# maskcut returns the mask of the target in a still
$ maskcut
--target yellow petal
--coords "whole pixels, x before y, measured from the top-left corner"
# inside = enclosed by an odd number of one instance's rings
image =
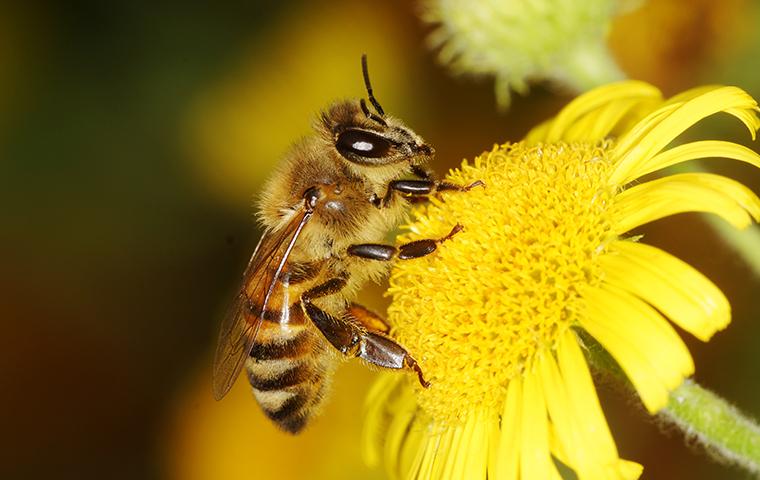
[[[586,442],[593,439],[584,438],[582,426],[578,420],[587,421],[584,412],[589,407],[574,405],[568,391],[568,385],[561,375],[552,353],[548,352],[539,359],[539,371],[546,398],[546,403],[552,426],[552,437],[558,445],[552,447],[552,453],[564,463],[575,471],[580,479],[603,479],[600,471],[605,460],[603,453],[600,458],[596,454],[597,444]],[[586,445],[594,445],[594,449],[585,448]],[[572,385],[572,389],[584,387]],[[603,444],[601,450],[604,454],[605,449]],[[617,460],[616,454],[614,460]]]
[[[481,411],[477,411],[468,418],[465,428],[468,433],[468,440],[467,444],[463,446],[462,462],[460,468],[455,470],[454,476],[449,478],[474,478],[485,479],[487,474],[487,470],[489,454],[490,425],[496,421],[492,418],[487,423],[485,415]]]
[[[744,162],[760,168],[760,155],[746,147],[732,142],[709,140],[707,141],[697,141],[677,146],[659,153],[630,173],[624,181],[626,183],[649,173],[684,162],[697,159],[714,158],[726,158]]]
[[[641,475],[643,471],[643,466],[635,462],[624,460],[620,460],[618,467],[621,477],[627,480],[637,480]]]
[[[681,92],[666,100],[663,105],[681,104],[703,95],[717,89],[722,87],[722,85],[716,84],[709,84],[707,85],[701,85]]]
[[[382,439],[387,431],[384,425],[386,418],[386,407],[389,399],[395,391],[401,376],[395,375],[381,375],[379,379],[374,383],[368,394],[365,402],[364,417],[364,424],[361,441],[364,462],[370,466],[375,466],[380,463],[382,444]]]
[[[577,445],[582,445],[572,417],[575,413],[570,406],[565,384],[562,379],[555,360],[551,352],[547,351],[538,358],[538,369],[543,388],[546,393],[546,406],[553,426],[552,433],[553,440],[559,443],[556,449],[558,458],[568,466],[577,470],[587,464],[586,449],[578,449]],[[551,448],[552,452],[555,452],[555,448]]]
[[[606,273],[605,281],[634,294],[655,307],[672,321],[701,340],[706,342],[716,332],[726,327],[730,321],[731,313],[730,304],[723,294],[710,280],[683,261],[657,248],[645,244],[626,241],[619,241],[610,246],[610,253],[601,258],[600,262]]]
[[[639,299],[614,287],[608,286],[603,289],[590,287],[584,290],[584,298],[586,306],[585,314],[581,318],[581,326],[600,342],[620,365],[635,387],[647,409],[653,414],[667,404],[669,392],[678,386],[685,377],[692,374],[694,368],[692,359],[686,347],[673,329],[657,311]]]
[[[542,386],[536,372],[525,372],[524,377],[524,386],[522,402],[522,423],[526,428],[521,428],[520,479],[548,479],[553,476],[552,469],[556,473],[556,469],[550,455],[548,436],[548,422],[545,398]]]
[[[760,126],[760,119],[756,117],[757,103],[745,91],[735,87],[716,87],[708,91],[700,90],[699,95],[681,103],[666,104],[662,110],[668,114],[642,120],[642,125],[647,132],[645,136],[641,136],[641,132],[624,135],[615,150],[615,154],[619,159],[618,166],[609,180],[614,184],[619,184],[641,165],[645,163],[685,130],[703,118],[719,112],[726,112],[736,117],[746,125],[754,140],[755,132]]]
[[[627,123],[633,120],[639,120],[644,117],[644,113],[652,110],[656,105],[656,101],[645,102],[640,98],[629,98],[616,101],[603,106],[596,110],[585,115],[569,126],[562,136],[562,141],[568,142],[581,141],[594,143],[607,137],[615,132],[621,123]]]
[[[625,158],[625,153],[636,150],[638,144],[644,140],[657,125],[674,111],[679,108],[679,105],[665,105],[650,113],[627,131],[619,137],[611,155],[611,160],[616,165],[609,183],[619,185],[624,183],[622,179],[626,178],[630,171],[636,168],[639,159],[634,155],[629,155]]]
[[[581,351],[574,333],[569,330],[564,336],[559,344],[557,354],[560,371],[568,393],[568,405],[572,412],[580,438],[580,443],[574,448],[578,449],[580,445],[594,445],[589,454],[589,463],[585,470],[578,470],[580,479],[586,478],[613,479],[612,474],[619,461],[617,450],[599,402],[593,382],[585,359]]]
[[[413,409],[397,412],[392,417],[385,439],[383,461],[385,466],[396,466],[397,472],[401,465],[400,458],[402,451],[401,447],[405,441],[411,425],[415,417],[415,413]]]
[[[433,472],[434,464],[437,457],[438,446],[440,442],[440,435],[431,436],[429,434],[425,439],[420,452],[419,460],[415,459],[408,475],[401,475],[402,480],[411,479],[433,479]]]
[[[505,404],[501,419],[501,436],[499,440],[498,454],[493,462],[493,474],[488,477],[507,480],[518,480],[521,452],[524,447],[520,441],[523,424],[523,400],[522,377],[517,377],[509,382]]]
[[[558,429],[553,421],[550,417],[549,442],[551,455],[563,465],[569,467],[574,463],[569,458],[565,450],[563,445],[558,436]],[[550,416],[551,414],[551,408],[550,410]]]
[[[743,229],[750,225],[753,218],[760,221],[760,199],[748,188],[739,182],[719,175],[704,173],[689,173],[668,176],[632,187],[616,196],[615,215],[616,215],[615,230],[617,234],[621,234],[646,223],[678,213],[689,212],[707,212],[716,214],[738,229]]]
[[[546,141],[546,137],[554,121],[554,118],[550,118],[531,129],[528,133],[523,139],[524,142],[531,145],[544,142]]]
[[[502,434],[500,426],[501,420],[497,421],[492,421],[490,424],[488,452],[489,452],[487,467],[487,478],[496,478],[496,470],[497,468],[500,449],[499,440]]]
[[[603,414],[589,370],[575,336],[572,332],[567,332],[560,341],[557,352],[558,357],[556,363],[552,355],[546,355],[541,358],[540,371],[545,390],[548,409],[554,427],[553,432],[552,452],[561,461],[573,469],[580,480],[631,480],[637,478],[641,471],[640,465],[636,472],[629,467],[637,464],[620,459],[612,437]]]
[[[525,139],[528,143],[551,142],[563,139],[568,129],[578,122],[580,118],[598,109],[609,106],[612,102],[635,99],[641,101],[661,98],[660,92],[653,86],[643,82],[635,81],[625,81],[600,87],[578,97],[569,103],[554,119],[532,130],[528,134]]]
[[[441,474],[434,478],[448,479],[446,478],[463,478],[461,468],[462,470],[463,459],[469,452],[466,448],[468,441],[469,432],[466,428],[467,424],[463,425],[465,426],[460,425],[449,427],[448,430],[451,434],[451,443],[447,446],[445,456],[446,460]]]
[[[446,428],[443,433],[437,435],[435,443],[430,442],[432,448],[429,453],[433,456],[430,479],[444,479],[444,473],[448,463],[452,461],[452,452],[451,447],[454,441],[456,434],[455,429],[451,428]],[[425,477],[417,477],[421,479]]]
[[[425,458],[424,454],[430,437],[424,425],[416,419],[409,427],[409,430],[405,441],[402,446],[403,450],[400,455],[398,467],[395,472],[397,478],[406,478],[410,475],[406,472],[419,472],[422,467],[422,462]]]

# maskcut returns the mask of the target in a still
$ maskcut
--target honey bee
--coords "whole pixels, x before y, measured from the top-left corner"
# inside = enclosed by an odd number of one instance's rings
[[[364,99],[340,101],[331,105],[314,123],[314,134],[294,145],[265,186],[257,214],[265,230],[244,273],[242,287],[223,322],[214,359],[213,390],[217,401],[225,396],[245,366],[254,395],[266,415],[282,429],[293,434],[300,432],[322,405],[334,371],[341,357],[358,357],[372,365],[415,372],[422,386],[429,386],[418,363],[408,351],[389,336],[389,326],[380,316],[353,302],[356,293],[367,280],[379,280],[387,273],[391,259],[411,260],[432,253],[438,245],[454,236],[462,227],[456,224],[445,238],[414,241],[397,247],[380,243],[385,236],[403,218],[410,199],[421,199],[444,190],[466,191],[483,182],[462,186],[436,180],[425,166],[433,157],[435,150],[399,119],[387,115],[373,94],[367,69],[366,56],[362,56],[362,69],[371,111]],[[416,176],[416,180],[405,180],[404,176]]]

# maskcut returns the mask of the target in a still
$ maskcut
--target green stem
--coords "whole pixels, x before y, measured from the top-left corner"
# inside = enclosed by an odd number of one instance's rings
[[[755,474],[760,474],[760,427],[753,421],[717,395],[705,389],[692,380],[687,378],[681,386],[671,392],[668,404],[659,414],[659,418],[678,427],[687,436],[696,440],[718,460],[737,465]],[[602,346],[585,332],[579,332],[587,349],[587,358],[594,368],[625,384],[633,392],[633,387],[618,364]]]
[[[711,452],[715,453],[720,458],[738,465],[755,474],[760,473],[760,427],[723,399],[703,388],[688,378],[683,384],[671,393],[667,407],[660,413],[660,417],[676,425],[688,436],[696,439]]]

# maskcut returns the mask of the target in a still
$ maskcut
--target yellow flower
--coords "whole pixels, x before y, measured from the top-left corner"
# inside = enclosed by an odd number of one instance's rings
[[[415,355],[432,385],[427,391],[401,375],[383,375],[368,396],[364,451],[369,463],[383,463],[394,478],[560,479],[555,460],[574,470],[579,479],[636,479],[642,471],[640,465],[620,459],[602,411],[583,352],[582,329],[593,337],[616,359],[651,414],[666,406],[668,394],[695,370],[689,351],[667,319],[705,342],[730,322],[730,305],[718,288],[686,263],[625,233],[643,224],[673,214],[690,211],[712,212],[739,229],[760,218],[760,199],[738,181],[707,173],[676,174],[649,181],[638,180],[644,175],[684,161],[708,157],[731,158],[760,167],[760,156],[745,147],[716,139],[669,146],[683,132],[702,118],[722,111],[740,119],[754,135],[759,126],[756,101],[736,87],[702,87],[665,101],[651,85],[630,81],[598,88],[576,99],[551,120],[533,130],[522,143],[499,145],[447,176],[459,185],[482,179],[488,187],[435,200],[415,211],[415,219],[402,241],[445,235],[457,221],[466,229],[427,258],[397,263],[391,279],[389,316],[395,337]]]

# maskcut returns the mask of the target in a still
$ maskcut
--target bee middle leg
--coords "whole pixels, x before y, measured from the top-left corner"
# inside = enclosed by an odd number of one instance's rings
[[[415,359],[409,354],[407,350],[387,335],[385,331],[379,330],[378,322],[387,327],[384,321],[368,310],[354,304],[349,307],[346,318],[338,318],[326,312],[313,303],[314,299],[336,293],[342,289],[347,283],[345,278],[333,278],[301,294],[301,304],[307,316],[333,347],[345,355],[361,358],[370,363],[387,369],[408,369],[413,371],[417,374],[420,384],[426,388],[430,385],[424,378],[423,373]],[[371,321],[367,318],[360,318],[362,313],[375,318]]]
[[[395,193],[399,193],[414,201],[423,201],[427,200],[429,195],[437,192],[446,191],[455,191],[466,192],[478,186],[486,187],[483,181],[478,180],[468,185],[459,185],[435,179],[432,173],[419,167],[414,167],[413,174],[420,178],[420,180],[394,180],[389,183],[385,194],[382,198],[373,195],[370,201],[376,208],[382,208],[389,204]]]
[[[391,245],[377,244],[356,244],[348,247],[347,252],[349,255],[361,258],[373,260],[388,261],[397,258],[404,260],[419,258],[428,255],[435,251],[440,244],[450,239],[464,228],[461,224],[456,224],[446,236],[438,239],[423,239],[403,244],[397,247]]]

